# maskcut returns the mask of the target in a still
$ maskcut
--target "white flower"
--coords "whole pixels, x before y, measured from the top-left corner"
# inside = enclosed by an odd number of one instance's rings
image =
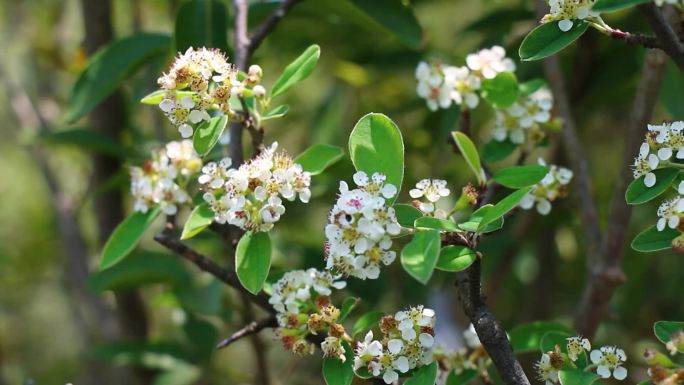
[[[657,214],[659,218],[656,225],[658,231],[663,231],[667,227],[674,229],[678,227],[680,223],[682,214],[684,211],[684,198],[679,196],[677,197],[663,202],[659,207],[657,211]]]
[[[508,139],[515,144],[521,145],[527,142],[534,144],[538,143],[545,135],[540,125],[550,121],[553,102],[551,94],[547,89],[542,88],[524,99],[517,102],[505,109],[496,109],[495,124],[493,131],[493,139],[499,141],[504,141]]]
[[[603,378],[610,378],[612,376],[618,380],[624,380],[627,376],[627,369],[621,366],[627,359],[625,352],[623,350],[613,346],[605,346],[597,350],[593,350],[590,355],[591,360],[593,364],[597,365],[597,374]]]
[[[481,343],[478,336],[473,324],[471,323],[467,329],[462,332],[464,333],[462,333],[468,347],[473,349],[477,348],[481,346]]]
[[[464,105],[473,110],[479,103],[479,97],[477,93],[481,85],[481,81],[479,77],[471,73],[471,72],[466,66],[460,67],[446,66],[448,67],[444,67],[444,83],[450,92],[450,97],[456,105]]]
[[[566,168],[550,164],[548,173],[540,182],[533,186],[529,193],[524,196],[520,201],[519,206],[524,209],[530,209],[536,205],[536,209],[540,215],[548,215],[552,208],[551,202],[563,196],[567,193],[567,186],[570,182],[573,176],[573,172]],[[540,157],[538,162],[542,165],[547,165]]]
[[[416,69],[415,75],[418,82],[416,90],[418,96],[426,100],[428,107],[431,111],[435,111],[439,108],[447,108],[452,104],[451,95],[451,91],[449,87],[444,81],[444,75],[442,71],[441,65],[435,64],[429,64],[425,62],[420,62]]]
[[[551,357],[548,353],[544,353],[539,361],[535,365],[540,380],[544,381],[545,385],[553,385],[559,383],[558,371],[551,363]]]
[[[466,63],[469,69],[480,74],[484,79],[491,79],[501,72],[511,72],[515,71],[515,64],[512,59],[506,57],[506,53],[503,47],[499,46],[494,46],[488,49],[483,49],[475,53],[467,55],[466,59]]]
[[[591,351],[591,345],[589,340],[585,338],[577,337],[571,337],[567,338],[567,350],[569,358],[573,361],[576,361],[581,354],[585,351]]]
[[[592,7],[595,1],[596,0],[549,0],[550,12],[543,20],[545,22],[553,20],[558,20],[558,25],[561,30],[565,32],[571,29],[574,24],[573,20],[577,19],[582,20],[589,18],[594,18],[598,16],[597,12],[592,11]]]

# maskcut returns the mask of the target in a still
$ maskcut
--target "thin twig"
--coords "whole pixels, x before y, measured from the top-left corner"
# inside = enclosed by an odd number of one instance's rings
[[[269,33],[274,30],[279,23],[292,7],[297,4],[300,0],[285,0],[255,29],[249,41],[247,50],[247,54],[250,55],[258,48]]]
[[[661,44],[661,47],[680,69],[684,73],[684,45],[676,34],[663,14],[653,2],[638,5],[638,8],[651,27]]]
[[[266,328],[274,328],[278,326],[277,319],[273,315],[266,318],[264,318],[258,321],[254,321],[245,326],[232,334],[227,338],[219,342],[216,346],[217,349],[222,349],[243,338],[257,333]]]
[[[657,38],[636,33],[625,32],[620,30],[610,30],[610,36],[618,40],[622,40],[630,44],[635,45],[639,45],[651,49],[662,49],[662,46],[660,42]]]

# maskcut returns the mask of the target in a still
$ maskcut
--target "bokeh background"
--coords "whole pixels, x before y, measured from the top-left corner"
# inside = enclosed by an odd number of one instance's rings
[[[83,11],[83,2],[109,6],[114,40],[141,32],[156,32],[173,36],[175,25],[198,16],[183,12],[184,0],[5,0],[0,2],[0,232],[0,384],[226,384],[253,383],[257,375],[253,341],[247,338],[222,351],[213,351],[213,344],[244,324],[242,303],[235,293],[165,252],[151,240],[152,231],[144,239],[131,274],[111,277],[95,274],[104,230],[96,200],[104,194],[127,196],[128,181],[124,166],[138,162],[148,150],[178,136],[156,107],[139,104],[138,99],[156,89],[156,79],[175,53],[173,46],[146,62],[120,88],[120,136],[105,142],[81,142],[40,132],[89,129],[89,118],[67,125],[64,116],[74,82],[91,53],[85,21],[103,23],[101,16]],[[372,21],[344,0],[307,0],[293,8],[250,61],[262,65],[266,87],[276,79],[283,67],[312,43],[321,45],[321,59],[312,76],[285,96],[291,113],[266,125],[266,143],[276,141],[294,155],[313,143],[326,143],[344,146],[354,123],[366,112],[382,112],[394,119],[402,130],[406,147],[406,179],[402,197],[408,200],[408,186],[425,177],[444,178],[456,192],[470,179],[463,159],[454,155],[445,138],[458,122],[458,108],[431,113],[415,93],[414,69],[418,61],[435,57],[460,66],[468,52],[499,43],[518,64],[518,77],[523,80],[543,76],[540,63],[519,63],[517,47],[536,22],[533,1],[412,0],[410,4],[422,30],[422,42],[412,46]],[[561,320],[570,323],[585,281],[585,245],[576,196],[570,195],[543,218],[535,212],[520,212],[498,233],[483,240],[485,285],[490,305],[507,328],[532,320]],[[623,133],[645,51],[591,32],[561,54],[569,85],[573,111],[586,147],[601,217],[605,217],[618,171],[629,166],[622,163]],[[682,275],[684,258],[669,251],[643,255],[628,249],[623,265],[628,280],[618,290],[595,340],[626,347],[633,380],[643,376],[639,357],[644,341],[653,341],[652,323],[659,319],[684,320]],[[352,179],[352,163],[346,158],[314,180],[314,196],[310,205],[290,204],[273,234],[276,246],[273,275],[294,268],[323,266],[323,227],[339,181]],[[421,302],[437,308],[440,320],[437,337],[454,348],[463,343],[460,333],[467,325],[455,295],[453,275],[437,272],[427,288],[416,283],[395,263],[373,282],[350,281],[350,292],[364,298],[357,315],[368,309],[392,310]],[[300,358],[284,353],[270,330],[261,333],[260,344],[268,359],[272,384],[320,384],[320,357]],[[653,121],[684,119],[684,79],[670,63]],[[474,112],[473,135],[480,145],[489,139],[494,114],[484,105]],[[626,239],[655,222],[656,202],[635,209]],[[611,14],[607,21],[625,30],[648,31],[636,11]],[[118,171],[110,180],[93,180],[93,155],[113,157]],[[222,245],[209,233],[191,241],[193,245],[228,266]],[[535,151],[529,162],[541,156],[567,166],[558,135],[551,133],[548,146]],[[252,1],[250,23],[254,27],[277,2]],[[215,7],[227,25],[223,33],[229,46],[232,38],[230,3],[218,0],[225,7]],[[527,370],[536,357],[523,357]],[[123,209],[130,212],[130,200],[124,197]],[[102,290],[110,284],[120,290]]]

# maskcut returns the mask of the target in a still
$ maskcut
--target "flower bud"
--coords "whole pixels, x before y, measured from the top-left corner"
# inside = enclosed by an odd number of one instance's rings
[[[253,87],[253,90],[252,90],[255,97],[260,98],[264,96],[266,92],[265,88],[261,85],[257,85]]]
[[[259,65],[251,65],[248,69],[248,75],[256,77],[261,78],[263,74],[262,69]]]

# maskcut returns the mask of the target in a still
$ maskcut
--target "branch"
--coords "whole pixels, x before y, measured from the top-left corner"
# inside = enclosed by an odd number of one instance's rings
[[[258,48],[269,33],[274,30],[279,23],[292,7],[297,4],[300,0],[284,0],[277,9],[276,9],[256,28],[250,39],[247,50],[247,54],[250,55]]]
[[[254,321],[235,332],[227,338],[219,342],[216,346],[217,349],[222,349],[243,338],[257,333],[266,328],[274,328],[278,326],[277,320],[274,315],[272,315],[258,321]]]
[[[622,40],[630,44],[635,45],[639,45],[651,49],[662,49],[662,46],[660,42],[656,37],[646,36],[641,34],[635,33],[626,32],[619,30],[615,30],[609,31],[611,37],[618,40]]]
[[[235,272],[224,269],[207,257],[194,250],[179,240],[173,237],[167,229],[153,238],[159,243],[194,264],[200,269],[211,274],[218,279],[242,293],[244,293],[250,301],[256,304],[269,313],[274,313],[274,310],[268,301],[268,296],[262,292],[257,295],[252,294],[242,286]]]
[[[587,266],[588,279],[575,319],[576,328],[583,335],[589,337],[593,335],[608,309],[609,302],[615,290],[624,280],[624,275],[621,268],[625,245],[625,237],[631,214],[632,207],[625,203],[624,196],[627,187],[633,177],[628,165],[632,163],[632,159],[638,150],[655,106],[665,70],[665,57],[660,51],[652,51],[647,54],[631,111],[626,132],[624,134],[626,141],[622,159],[620,165],[621,171],[614,186],[612,201],[609,216],[609,222],[601,244],[600,258],[597,263]]]
[[[459,297],[465,312],[473,325],[482,344],[498,370],[504,382],[511,385],[529,385],[530,383],[521,366],[514,354],[506,332],[501,324],[491,312],[487,306],[481,291],[481,255],[467,270],[457,273],[457,279],[456,283]]]
[[[639,9],[644,16],[656,35],[661,44],[661,47],[680,69],[680,70],[684,72],[684,45],[679,39],[677,35],[668,22],[665,17],[654,3],[650,2],[638,6]]]

